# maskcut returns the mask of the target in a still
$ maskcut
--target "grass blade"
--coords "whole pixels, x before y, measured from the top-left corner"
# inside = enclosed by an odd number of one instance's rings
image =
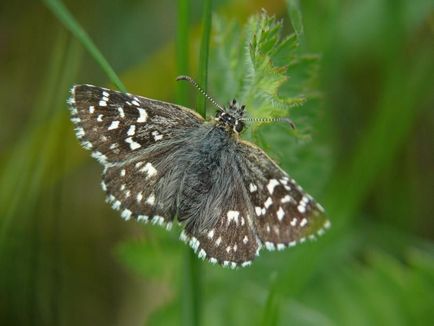
[[[55,0],[42,0],[45,4],[52,12],[63,24],[79,41],[87,50],[99,65],[116,87],[121,91],[126,92],[126,88],[111,66],[99,50],[95,45],[92,40],[83,28],[79,24],[68,10],[61,1]]]

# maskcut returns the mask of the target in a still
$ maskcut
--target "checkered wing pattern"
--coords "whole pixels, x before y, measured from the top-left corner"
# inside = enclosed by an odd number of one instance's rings
[[[241,180],[233,179],[233,186],[228,189],[223,189],[229,192],[226,199],[223,204],[224,209],[221,210],[215,224],[204,230],[190,230],[186,228],[181,235],[181,239],[188,243],[198,255],[200,259],[205,259],[213,263],[218,263],[223,266],[232,268],[243,267],[250,265],[258,253],[261,246],[260,242],[255,232],[252,217],[244,192],[243,194]]]
[[[324,209],[291,178],[274,163],[260,148],[245,142],[240,142],[240,153],[237,157],[243,174],[244,186],[249,195],[255,231],[260,241],[268,250],[283,249],[305,241],[307,239],[314,239],[316,235],[321,235],[330,224],[324,213]]]
[[[121,216],[125,219],[135,218],[140,221],[164,224],[170,228],[174,213],[160,206],[157,190],[164,182],[164,176],[170,168],[166,162],[161,161],[168,158],[166,154],[176,148],[179,134],[176,132],[194,128],[202,123],[203,119],[193,111],[176,105],[90,85],[76,85],[71,90],[71,96],[68,101],[71,113],[71,119],[75,126],[76,135],[84,148],[92,151],[92,156],[98,160],[104,167],[102,186],[107,195],[107,200],[113,208],[121,212]]]
[[[92,156],[102,164],[113,163],[128,160],[151,151],[158,143],[158,147],[166,141],[172,139],[176,130],[196,127],[203,122],[202,118],[192,110],[176,105],[116,91],[90,85],[76,85],[71,90],[71,96],[68,101],[71,113],[71,119],[75,126],[76,135],[84,148],[92,151]]]

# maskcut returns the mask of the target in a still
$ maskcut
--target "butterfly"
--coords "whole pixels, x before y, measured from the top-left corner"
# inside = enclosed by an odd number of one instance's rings
[[[227,107],[220,106],[187,75],[177,78],[190,81],[218,108],[214,118],[207,121],[195,112],[182,106],[91,85],[74,85],[68,102],[77,137],[85,149],[92,151],[92,155],[104,168],[101,185],[107,196],[107,201],[126,220],[132,219],[162,225],[169,229],[176,220],[183,228],[180,238],[191,246],[199,258],[231,268],[249,266],[263,247],[269,250],[279,250],[296,245],[323,233],[330,225],[322,207],[308,194],[260,148],[241,139],[240,134],[245,128],[245,107],[232,100]]]

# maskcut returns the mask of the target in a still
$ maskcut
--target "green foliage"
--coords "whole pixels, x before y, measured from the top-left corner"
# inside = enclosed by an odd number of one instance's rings
[[[214,74],[213,87],[214,93],[218,94],[220,98],[229,98],[236,95],[238,100],[247,106],[249,113],[254,117],[268,117],[288,116],[291,108],[303,104],[309,96],[314,93],[311,83],[315,76],[315,68],[318,57],[304,53],[299,47],[299,39],[296,33],[282,38],[283,22],[263,11],[249,18],[245,26],[241,27],[236,23],[216,16],[215,31],[215,48],[213,52],[211,68]],[[260,124],[253,124],[251,128],[255,128]]]

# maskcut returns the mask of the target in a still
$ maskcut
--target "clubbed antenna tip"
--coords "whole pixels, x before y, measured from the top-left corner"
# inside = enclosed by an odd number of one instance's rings
[[[176,80],[177,81],[183,80],[187,80],[191,79],[189,76],[181,75],[177,77]]]

